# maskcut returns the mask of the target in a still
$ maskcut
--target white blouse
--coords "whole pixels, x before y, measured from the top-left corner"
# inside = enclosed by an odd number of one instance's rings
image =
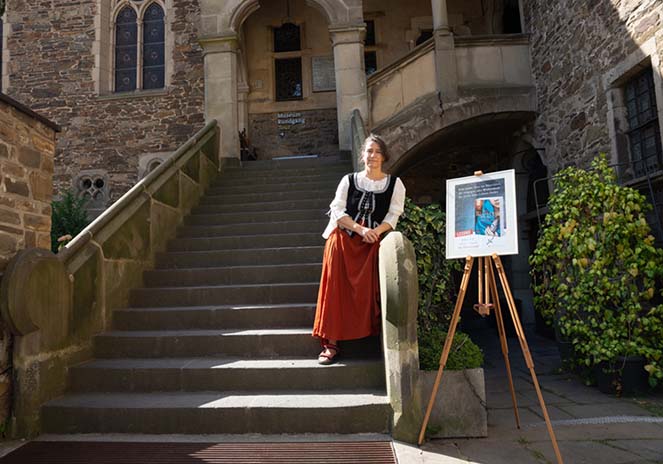
[[[346,211],[347,199],[349,188],[349,180],[346,174],[341,180],[337,188],[335,196],[330,205],[330,220],[322,236],[327,239],[331,233],[337,226],[338,220],[345,216],[349,216]],[[383,221],[391,225],[392,229],[395,229],[399,218],[404,210],[405,195],[406,193],[405,188],[400,178],[397,178],[392,195],[389,209]],[[378,192],[386,189],[389,176],[377,181],[368,178],[365,171],[361,171],[356,174],[357,188],[370,192]]]

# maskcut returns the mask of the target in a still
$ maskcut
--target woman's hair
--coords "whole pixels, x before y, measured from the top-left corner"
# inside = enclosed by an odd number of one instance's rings
[[[365,140],[362,146],[361,152],[363,157],[364,150],[365,151],[369,144],[374,143],[378,144],[382,153],[383,159],[385,163],[389,160],[389,155],[386,143],[381,137],[375,134],[370,134]]]

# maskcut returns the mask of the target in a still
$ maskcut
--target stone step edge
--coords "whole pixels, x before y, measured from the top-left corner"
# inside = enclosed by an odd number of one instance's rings
[[[271,269],[281,268],[285,269],[295,267],[311,267],[311,268],[322,265],[322,261],[314,263],[309,262],[299,263],[276,264],[254,265],[233,265],[223,266],[223,265],[199,267],[157,268],[145,271],[146,273],[153,274],[163,274],[174,273],[180,271],[210,271],[210,272],[222,270],[226,271],[235,270],[248,270]],[[248,249],[206,250],[206,253],[218,251],[248,251],[253,249],[247,248]],[[192,251],[170,251],[167,253],[195,253]],[[202,252],[201,250],[197,250],[194,252]]]
[[[325,366],[318,364],[317,360],[309,357],[288,357],[276,358],[256,357],[252,358],[213,356],[206,357],[192,357],[136,358],[104,358],[87,361],[72,367],[71,369],[146,370],[179,370],[183,371],[192,370],[230,370],[234,371],[247,370],[274,370],[331,369],[335,370],[353,367],[384,365],[384,360],[376,358],[361,358],[343,359],[329,366]],[[210,366],[202,365],[209,362]]]
[[[245,211],[216,213],[198,212],[192,212],[188,217],[208,217],[231,216],[241,214],[249,214],[253,215],[266,214],[264,215],[273,214],[281,214],[285,215],[292,214],[311,214],[315,213],[318,214],[326,208],[306,208],[308,209],[285,210],[263,211]]]
[[[145,290],[154,291],[159,290],[163,291],[168,290],[187,291],[205,289],[251,289],[267,287],[284,288],[292,286],[300,286],[304,285],[308,286],[319,285],[319,281],[298,282],[260,283],[262,284],[229,284],[207,285],[202,285],[194,286],[190,285],[174,287],[169,286],[165,287],[161,286],[149,287],[140,287],[131,290],[133,291],[138,291]]]
[[[353,408],[367,405],[386,406],[390,404],[386,391],[382,389],[340,389],[322,393],[314,390],[297,390],[286,394],[269,390],[247,392],[239,391],[174,392],[134,393],[70,393],[46,403],[43,407],[101,409],[130,409],[134,410],[147,409],[181,410],[186,409],[262,409],[277,410],[286,408],[292,410]],[[216,405],[212,403],[220,401],[227,404]],[[282,402],[289,399],[287,405]]]
[[[301,309],[310,308],[315,309],[316,303],[295,303],[291,304],[274,304],[222,305],[186,306],[142,307],[117,308],[112,312],[148,312],[203,311],[213,311],[217,310],[222,311],[255,310],[276,309]]]

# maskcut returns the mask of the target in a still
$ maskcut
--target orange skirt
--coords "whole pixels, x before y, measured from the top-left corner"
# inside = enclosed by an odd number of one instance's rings
[[[373,244],[363,242],[361,236],[357,234],[351,236],[337,227],[327,239],[324,252],[322,272],[313,331],[313,336],[325,339],[340,340],[357,339],[379,334],[381,321],[380,316],[378,270],[379,241]]]

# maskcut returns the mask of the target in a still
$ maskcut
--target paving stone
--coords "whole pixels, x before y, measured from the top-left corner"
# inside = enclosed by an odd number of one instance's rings
[[[612,440],[608,442],[609,445],[635,454],[645,459],[658,460],[663,460],[663,437],[659,439],[643,440],[636,439],[634,440]]]
[[[642,462],[642,457],[630,451],[621,450],[603,442],[595,441],[577,441],[558,441],[561,454],[566,464],[623,464],[637,462]],[[528,445],[528,448],[535,450],[545,457],[549,462],[556,462],[554,452],[550,443],[538,442]]]

